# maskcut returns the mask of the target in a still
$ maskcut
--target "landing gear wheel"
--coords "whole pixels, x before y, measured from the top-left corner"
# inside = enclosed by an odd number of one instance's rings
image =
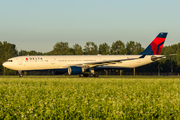
[[[90,73],[89,76],[90,77],[94,77],[94,74]]]
[[[88,74],[83,74],[84,77],[88,77]]]
[[[79,74],[79,77],[83,77],[83,74]]]
[[[99,77],[99,74],[94,74],[94,77]]]

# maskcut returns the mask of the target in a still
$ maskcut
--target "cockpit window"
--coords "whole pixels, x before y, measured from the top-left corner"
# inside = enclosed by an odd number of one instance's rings
[[[13,60],[7,60],[7,62],[13,62]]]

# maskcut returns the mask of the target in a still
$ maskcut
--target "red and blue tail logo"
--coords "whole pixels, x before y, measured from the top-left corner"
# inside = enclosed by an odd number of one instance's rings
[[[160,55],[162,49],[167,35],[167,33],[159,33],[159,34],[150,44],[144,51],[139,54],[140,55]]]

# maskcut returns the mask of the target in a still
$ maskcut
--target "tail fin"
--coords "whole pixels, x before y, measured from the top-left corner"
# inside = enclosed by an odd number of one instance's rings
[[[139,54],[140,55],[160,55],[162,49],[167,35],[167,33],[159,33],[159,34],[150,44],[144,51]]]

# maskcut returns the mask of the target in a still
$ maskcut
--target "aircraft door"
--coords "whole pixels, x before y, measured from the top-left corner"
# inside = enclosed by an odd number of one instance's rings
[[[54,57],[52,60],[51,58],[51,64],[54,65],[56,60]]]
[[[23,65],[23,59],[18,59],[18,63],[19,65]]]

